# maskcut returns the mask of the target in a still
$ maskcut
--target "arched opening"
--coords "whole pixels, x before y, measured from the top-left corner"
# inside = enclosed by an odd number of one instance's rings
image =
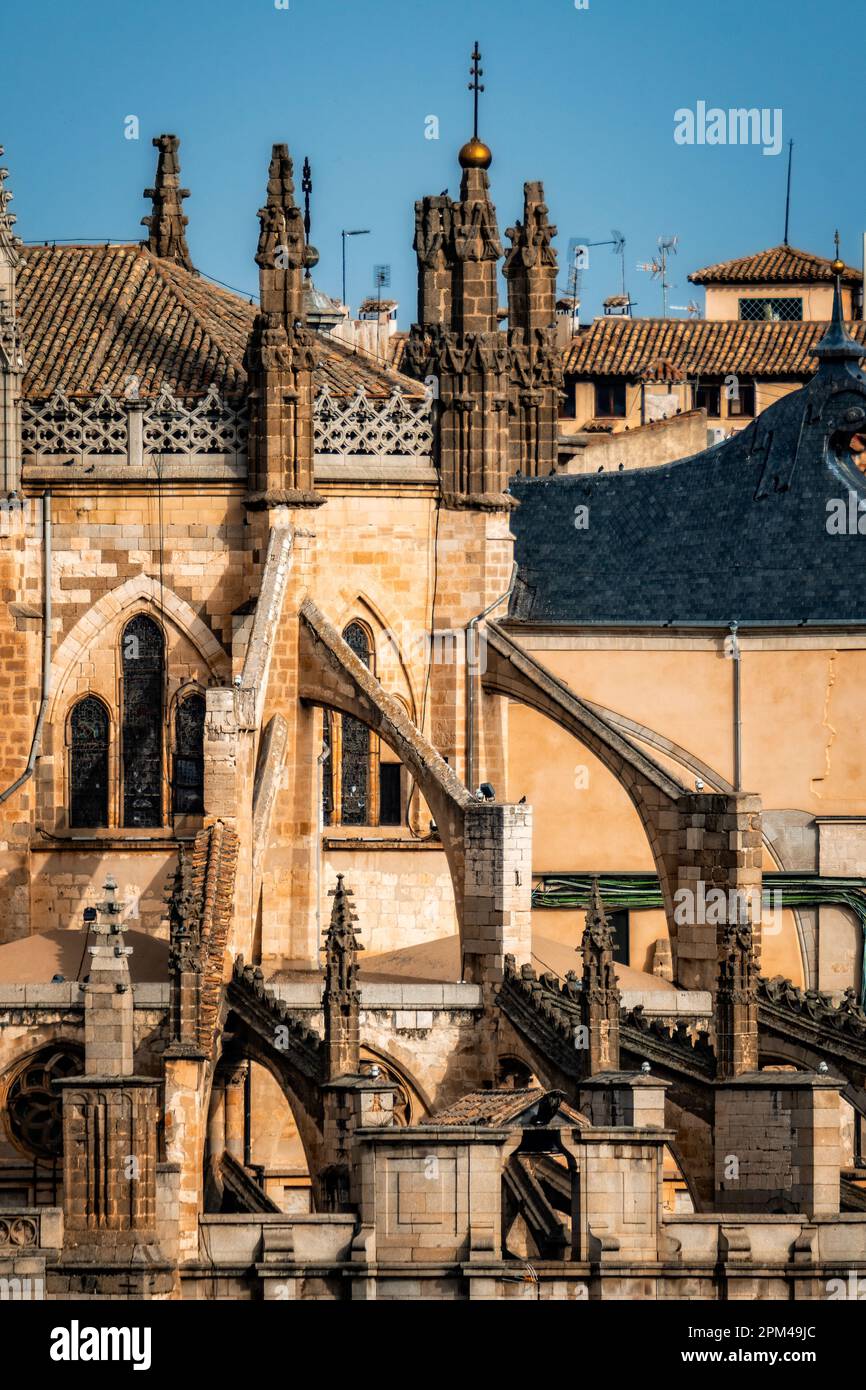
[[[99,828],[108,826],[109,808],[109,720],[108,711],[100,700],[93,696],[87,696],[74,705],[70,718],[69,819],[72,828]]]
[[[18,1206],[56,1205],[61,1198],[63,1159],[62,1093],[55,1082],[83,1073],[84,1061],[81,1046],[58,1039],[31,1053],[10,1070],[0,1087],[0,1113],[4,1119],[0,1126],[0,1209]]]
[[[175,718],[175,747],[172,783],[173,791],[173,810],[176,815],[201,815],[204,810],[204,733],[206,702],[202,694],[194,693],[179,701]]]
[[[264,1059],[246,1055],[221,1060],[210,1096],[205,1171],[205,1203],[207,1211],[226,1213],[264,1209],[261,1199],[282,1211],[305,1215],[314,1211],[313,1183],[305,1138],[297,1121],[295,1106],[301,1104]]]
[[[162,786],[163,734],[165,699],[165,642],[162,630],[154,620],[139,613],[124,628],[122,640],[123,704],[122,739],[123,787],[123,824],[128,828],[159,827],[163,822]]]

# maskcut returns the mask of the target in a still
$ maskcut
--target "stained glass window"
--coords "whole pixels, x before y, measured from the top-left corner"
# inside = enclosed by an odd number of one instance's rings
[[[61,1044],[43,1049],[24,1065],[9,1087],[6,1099],[6,1107],[10,1129],[18,1144],[35,1157],[45,1159],[59,1157],[62,1153],[62,1095],[54,1082],[82,1073],[83,1067],[81,1052]]]
[[[174,810],[176,814],[202,814],[204,810],[204,762],[203,749],[206,702],[200,694],[192,694],[178,705],[175,723],[175,735],[176,751],[174,763]]]
[[[341,820],[343,825],[366,825],[370,823],[369,785],[370,777],[370,733],[367,726],[350,715],[344,715],[342,721],[341,796],[342,813]],[[371,663],[371,652],[367,631],[359,623],[350,623],[343,632],[343,638],[358,658],[369,667]]]
[[[72,827],[104,827],[108,825],[108,778],[109,720],[107,711],[101,701],[92,696],[87,696],[76,704],[71,714],[70,823]]]
[[[332,757],[333,753],[331,733],[331,718],[329,713],[326,709],[323,713],[323,745],[322,752],[327,754],[322,763],[322,822],[325,827],[332,824],[334,809],[334,778]]]
[[[123,745],[124,823],[126,827],[154,827],[162,825],[162,738],[164,699],[164,640],[161,628],[151,619],[141,614],[133,618],[124,629],[122,644],[123,688]]]

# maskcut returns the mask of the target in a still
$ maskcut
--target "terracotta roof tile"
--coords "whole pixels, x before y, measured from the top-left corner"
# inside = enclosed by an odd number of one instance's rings
[[[429,1116],[421,1122],[426,1125],[445,1126],[478,1125],[495,1128],[507,1127],[521,1116],[547,1093],[541,1086],[524,1088],[515,1088],[470,1092],[446,1108]],[[559,1106],[558,1113],[575,1125],[582,1126],[587,1123],[586,1118],[564,1101]]]
[[[590,377],[611,376],[670,378],[671,373],[713,375],[735,374],[808,380],[818,365],[812,353],[828,326],[818,322],[760,322],[602,318],[579,330],[563,353],[563,370],[570,375]],[[859,321],[847,325],[850,333],[858,341],[866,344],[866,323]]]
[[[179,397],[201,395],[214,385],[224,398],[238,395],[245,389],[244,352],[257,308],[251,302],[172,262],[157,258],[141,245],[26,247],[26,268],[20,280],[21,329],[26,361],[24,395],[39,400],[61,389],[68,395],[123,394],[131,377],[137,378],[139,395],[149,398],[166,388]],[[336,395],[353,394],[360,385],[372,396],[389,396],[395,387],[405,394],[420,395],[424,389],[417,383],[335,341],[320,338],[317,382]]]
[[[832,260],[782,244],[760,252],[708,266],[689,274],[688,280],[696,284],[810,284],[818,282],[833,282]],[[859,285],[863,279],[862,272],[847,265],[841,277],[844,284]]]

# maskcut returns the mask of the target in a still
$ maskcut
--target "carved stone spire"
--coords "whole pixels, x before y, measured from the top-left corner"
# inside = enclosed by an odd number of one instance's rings
[[[246,505],[254,507],[320,505],[323,499],[314,493],[313,481],[313,372],[316,361],[314,335],[306,330],[303,271],[318,262],[316,250],[306,244],[303,216],[295,203],[292,162],[286,144],[273,145],[265,205],[259,210],[260,232],[255,260],[259,268],[260,311],[255,320],[244,360],[249,376],[250,431],[249,438],[249,494]]]
[[[179,138],[172,134],[163,134],[154,138],[152,143],[159,151],[155,186],[144,190],[144,196],[152,200],[154,212],[142,219],[142,224],[149,229],[147,248],[159,258],[173,261],[190,271],[193,267],[184,231],[189,219],[182,213],[182,201],[189,196],[189,190],[180,187]]]
[[[718,985],[716,996],[716,1036],[717,1076],[722,1080],[759,1070],[758,1043],[758,1007],[757,996],[759,969],[755,956],[751,921],[733,922],[725,927],[720,944],[720,961]]]
[[[21,437],[20,404],[24,366],[17,312],[17,278],[23,263],[20,240],[12,233],[16,218],[8,209],[13,196],[6,186],[7,170],[0,167],[0,488],[6,493],[18,491],[20,484],[20,463]],[[5,151],[0,145],[0,160]]]
[[[619,1023],[621,995],[618,989],[614,964],[612,931],[603,907],[598,880],[593,878],[590,901],[581,946],[583,969],[581,996],[581,1017],[588,1048],[588,1075],[619,1069]]]
[[[502,269],[508,284],[510,368],[509,445],[511,472],[533,477],[553,473],[557,460],[558,413],[562,376],[560,357],[555,343],[555,310],[557,259],[551,242],[557,230],[549,221],[541,182],[529,182],[524,185],[524,217],[506,232],[512,243]]]
[[[558,229],[549,222],[542,182],[526,182],[524,186],[524,221],[518,220],[506,233],[512,244],[504,259],[503,273],[508,282],[509,300],[509,327],[527,330],[547,329],[554,327],[557,262],[557,257],[552,242]]]
[[[260,230],[256,259],[260,272],[260,302],[262,313],[279,315],[288,333],[295,324],[304,323],[304,298],[302,284],[302,272],[318,263],[318,254],[306,241],[303,216],[295,201],[292,160],[286,144],[275,144],[272,149],[265,205],[259,210]]]
[[[357,918],[349,900],[354,895],[344,886],[343,875],[339,874],[336,887],[329,894],[333,900],[330,922],[325,934],[325,986],[323,999],[325,1019],[325,1041],[329,1081],[340,1076],[357,1075],[359,1070],[359,1026],[360,992],[357,983],[357,953],[364,949],[358,938]]]

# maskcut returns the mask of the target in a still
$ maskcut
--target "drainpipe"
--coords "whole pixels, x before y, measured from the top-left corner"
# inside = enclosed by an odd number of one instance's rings
[[[318,828],[316,852],[316,912],[317,934],[317,964],[322,938],[321,901],[322,863],[323,854],[322,843],[324,830],[323,809],[323,772],[324,764],[330,756],[330,747],[324,747],[317,759],[317,824]],[[328,719],[328,711],[323,709],[323,718]]]
[[[733,662],[733,778],[735,792],[740,792],[742,788],[741,763],[742,751],[741,688],[740,659],[741,655],[737,633],[738,625],[735,621],[730,624],[731,642],[731,655]]]
[[[47,711],[50,687],[52,627],[51,574],[52,565],[50,491],[43,494],[42,521],[43,547],[43,644],[41,701],[27,764],[25,770],[13,784],[0,793],[0,805],[4,802],[32,777],[37,759],[40,755],[44,722]]]
[[[502,603],[510,599],[517,578],[518,566],[514,561],[508,589],[468,622],[465,633],[466,690],[466,785],[468,790],[474,794],[475,774],[475,729],[475,694],[472,669],[472,660],[473,638],[479,622]]]

